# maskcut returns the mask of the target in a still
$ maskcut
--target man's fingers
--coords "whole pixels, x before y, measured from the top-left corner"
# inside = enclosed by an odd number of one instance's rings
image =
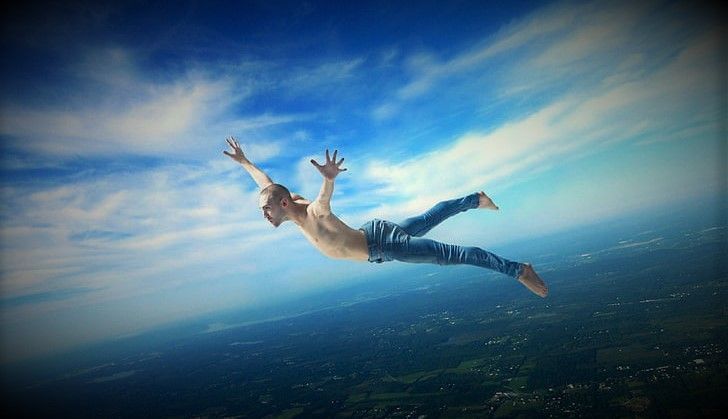
[[[328,148],[325,151],[326,163],[323,165],[319,164],[313,159],[311,159],[312,164],[314,164],[317,168],[321,169],[330,165],[335,166],[340,172],[347,169],[339,169],[339,166],[344,162],[344,158],[342,158],[337,162],[338,149],[334,150],[333,154],[332,156]]]
[[[231,136],[230,136],[226,138],[227,143],[233,148],[236,149],[240,149],[240,146],[235,138]]]
[[[233,154],[230,153],[226,151],[223,151],[224,154],[230,157],[234,157]]]
[[[240,148],[234,140],[230,139],[228,142],[229,146],[235,151],[240,150]]]

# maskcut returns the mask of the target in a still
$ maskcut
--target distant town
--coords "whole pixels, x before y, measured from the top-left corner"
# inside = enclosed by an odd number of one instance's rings
[[[425,280],[418,289],[345,304],[294,317],[233,328],[220,327],[177,340],[167,346],[141,352],[11,391],[10,407],[13,413],[86,416],[332,417],[405,418],[649,416],[653,417],[718,416],[725,410],[728,387],[726,285],[725,265],[718,263],[726,228],[694,232],[670,239],[644,240],[636,246],[619,246],[597,253],[553,256],[543,262],[545,278],[552,278],[552,293],[546,300],[536,299],[516,286],[500,287],[470,271],[466,277],[452,278],[440,274]]]

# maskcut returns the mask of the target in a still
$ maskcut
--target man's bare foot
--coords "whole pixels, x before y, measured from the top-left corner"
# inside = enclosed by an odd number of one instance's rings
[[[541,297],[546,297],[548,293],[548,288],[544,281],[539,277],[530,264],[524,264],[521,275],[517,279],[525,286],[531,291]]]
[[[498,210],[500,208],[499,207],[495,205],[491,199],[482,191],[478,192],[479,198],[479,203],[478,208],[485,208],[494,210]]]

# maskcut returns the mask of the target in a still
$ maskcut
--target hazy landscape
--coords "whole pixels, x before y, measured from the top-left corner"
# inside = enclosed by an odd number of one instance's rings
[[[250,319],[236,313],[227,313],[55,358],[7,368],[4,374],[4,404],[15,414],[53,416],[126,417],[293,417],[300,416],[407,417],[542,417],[585,416],[716,417],[727,407],[724,395],[728,388],[726,293],[726,226],[716,224],[715,213],[645,215],[558,234],[510,250],[527,254],[551,285],[551,295],[542,301],[502,277],[471,268],[422,267],[407,278],[361,284],[279,308],[277,320],[234,326]]]

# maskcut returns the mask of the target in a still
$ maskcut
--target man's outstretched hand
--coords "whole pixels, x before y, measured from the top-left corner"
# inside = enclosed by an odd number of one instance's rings
[[[243,163],[248,161],[236,139],[233,136],[225,138],[227,142],[233,150],[233,154],[227,151],[223,151],[223,153],[239,163]]]
[[[338,150],[335,150],[332,159],[329,155],[329,151],[327,148],[326,153],[326,163],[323,165],[318,164],[314,159],[311,159],[311,162],[319,171],[326,179],[333,180],[339,173],[348,170],[345,168],[339,168],[345,159],[343,157],[337,164],[336,159]]]

